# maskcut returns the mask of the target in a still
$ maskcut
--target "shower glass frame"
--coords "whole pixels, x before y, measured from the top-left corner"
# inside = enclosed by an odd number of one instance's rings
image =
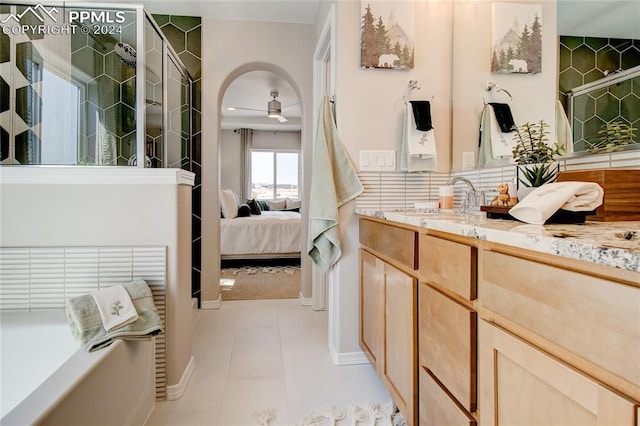
[[[169,61],[173,62],[182,76],[186,81],[186,86],[189,118],[186,122],[188,126],[186,130],[187,138],[187,162],[181,161],[182,168],[191,170],[191,160],[193,117],[192,113],[193,103],[193,79],[175,51],[151,15],[146,11],[142,5],[135,5],[118,3],[46,2],[43,6],[59,8],[65,12],[70,9],[88,11],[118,11],[133,12],[135,16],[136,57],[135,82],[135,118],[136,122],[135,135],[136,146],[135,153],[137,160],[142,158],[146,161],[137,161],[135,165],[113,165],[87,164],[37,163],[24,165],[41,167],[65,165],[71,165],[75,167],[136,167],[141,168],[148,167],[146,159],[146,81],[147,77],[146,56],[145,23],[149,23],[162,40],[162,125],[162,162],[156,166],[163,168],[167,167],[168,140],[167,136],[169,121],[169,115],[167,99],[168,69]],[[35,1],[22,1],[12,2],[3,2],[3,6],[22,6],[26,7],[40,5]],[[11,52],[11,61],[16,61],[15,52]],[[15,99],[12,104],[12,108],[16,108]],[[78,151],[80,142],[74,147]],[[16,135],[12,134],[10,138],[14,139]],[[19,164],[9,166],[19,167]],[[78,134],[81,125],[79,123]],[[15,158],[15,146],[13,154]]]

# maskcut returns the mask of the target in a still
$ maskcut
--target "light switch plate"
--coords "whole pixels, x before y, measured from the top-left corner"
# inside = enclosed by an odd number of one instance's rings
[[[359,152],[359,171],[395,171],[396,167],[396,151],[392,150],[363,150]]]

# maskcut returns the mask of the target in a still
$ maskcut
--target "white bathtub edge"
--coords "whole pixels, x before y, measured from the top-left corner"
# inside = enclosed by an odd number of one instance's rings
[[[166,387],[166,399],[170,401],[180,399],[183,395],[189,382],[195,368],[195,360],[193,356],[191,356],[190,360],[178,384],[174,385],[170,385]]]
[[[95,352],[87,353],[81,348],[22,402],[0,419],[1,425],[47,424],[50,417],[83,382],[87,378],[105,362],[109,359],[110,355],[116,351],[126,351],[126,341],[116,340],[112,345]],[[148,352],[150,356],[147,361],[150,365],[150,374],[148,386],[150,391],[149,395],[141,395],[139,400],[132,404],[134,408],[127,415],[127,424],[139,424],[147,418],[154,405],[155,401],[154,353],[155,341],[141,341],[136,343],[148,342],[152,345]]]

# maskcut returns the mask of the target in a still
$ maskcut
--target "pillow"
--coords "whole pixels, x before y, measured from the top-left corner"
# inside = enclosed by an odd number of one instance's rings
[[[222,190],[220,194],[220,202],[221,206],[222,214],[224,218],[234,218],[238,216],[238,202],[237,197],[231,189]]]
[[[256,202],[259,207],[261,211],[267,211],[269,210],[269,206],[265,200],[256,200]]]
[[[286,198],[286,209],[299,209],[301,206],[301,200],[299,199]]]
[[[269,210],[278,210],[285,209],[286,207],[286,199],[282,199],[280,200],[266,200],[267,205],[269,206]]]
[[[241,204],[238,208],[238,212],[237,217],[247,217],[251,215],[251,208],[246,204]]]
[[[247,203],[246,203],[250,208],[251,214],[254,215],[261,215],[261,209],[259,205],[255,199],[250,199],[252,200],[247,200]]]

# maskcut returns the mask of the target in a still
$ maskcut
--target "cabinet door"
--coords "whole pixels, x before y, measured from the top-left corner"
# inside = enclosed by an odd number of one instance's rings
[[[411,425],[415,424],[415,412],[417,392],[417,365],[416,302],[417,284],[416,280],[390,265],[384,262],[383,267],[384,294],[385,300],[384,337],[381,377],[399,409]]]
[[[361,249],[360,252],[360,328],[359,332],[361,349],[362,349],[376,371],[379,373],[381,364],[380,360],[383,332],[384,304],[383,269],[383,263],[368,252]]]
[[[577,425],[581,426],[602,425],[631,426],[635,424],[635,403],[606,388],[597,382],[511,334],[491,324],[480,320],[479,331],[479,371],[481,424],[490,425]]]

